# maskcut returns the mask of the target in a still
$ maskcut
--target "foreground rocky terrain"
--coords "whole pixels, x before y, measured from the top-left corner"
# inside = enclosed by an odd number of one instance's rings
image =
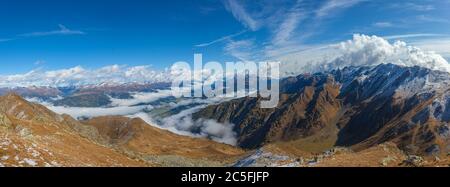
[[[269,144],[263,147],[249,153],[244,157],[236,162],[233,166],[238,167],[450,167],[450,160],[448,156],[438,156],[432,157],[426,156],[412,155],[408,154],[401,150],[393,143],[385,143],[360,151],[355,151],[350,148],[340,147],[334,147],[322,152],[308,152],[301,149],[292,148],[291,143],[285,143]]]

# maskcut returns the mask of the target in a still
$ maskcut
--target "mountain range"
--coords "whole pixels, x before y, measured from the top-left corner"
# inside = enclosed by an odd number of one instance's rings
[[[0,93],[4,95],[0,97],[0,164],[4,166],[448,166],[450,150],[450,72],[433,70],[417,66],[409,67],[390,64],[382,64],[375,66],[353,66],[311,74],[302,74],[280,79],[280,101],[277,107],[269,109],[260,108],[259,103],[263,98],[246,97],[208,104],[189,114],[194,122],[198,121],[213,120],[231,129],[236,139],[236,146],[214,142],[209,136],[197,137],[187,137],[203,130],[204,126],[193,125],[184,129],[190,132],[176,134],[159,125],[143,118],[115,115],[111,115],[77,119],[65,114],[58,114],[37,103],[30,102],[21,97],[36,97],[54,104],[69,107],[107,107],[112,103],[111,99],[132,99],[135,92],[153,93],[169,87],[167,83],[145,84],[95,85],[66,88],[36,87],[0,89]],[[177,107],[165,112],[160,109],[144,109],[150,112],[165,113],[164,117],[182,114],[190,109],[191,104],[178,106],[175,99],[167,102]],[[167,96],[158,99],[166,100]]]
[[[322,151],[335,146],[350,147],[356,150],[363,150],[387,142],[393,142],[400,148],[410,154],[435,155],[443,155],[448,156],[450,149],[449,131],[450,113],[450,76],[449,72],[434,71],[420,67],[406,67],[390,64],[383,64],[373,67],[348,67],[327,72],[301,75],[284,79],[280,82],[281,93],[279,106],[272,109],[263,109],[259,107],[260,98],[253,98],[247,97],[209,106],[194,114],[194,119],[205,118],[211,118],[223,122],[228,122],[235,125],[234,131],[238,133],[238,143],[240,147],[253,149],[275,142],[292,142],[299,147],[309,147],[310,151]]]

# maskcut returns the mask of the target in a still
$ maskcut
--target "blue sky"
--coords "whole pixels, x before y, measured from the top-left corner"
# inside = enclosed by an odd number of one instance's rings
[[[162,69],[177,61],[191,61],[194,53],[203,53],[205,60],[229,61],[234,60],[265,60],[307,49],[351,39],[354,33],[382,36],[390,40],[403,40],[423,48],[436,51],[449,60],[450,54],[450,0],[413,0],[409,1],[369,0],[313,0],[285,1],[193,0],[158,1],[130,0],[39,0],[1,0],[0,5],[0,75],[22,73],[37,69],[53,70],[81,66],[85,68],[97,68],[114,64],[125,64],[130,66],[149,65],[156,69]]]

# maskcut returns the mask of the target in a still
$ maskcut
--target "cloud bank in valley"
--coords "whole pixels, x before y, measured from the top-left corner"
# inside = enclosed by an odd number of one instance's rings
[[[192,118],[192,114],[196,112],[207,105],[202,105],[200,106],[194,107],[183,111],[179,113],[163,119],[161,120],[162,124],[161,127],[177,133],[196,137],[202,137],[211,139],[215,141],[232,145],[235,145],[237,141],[235,132],[233,131],[234,125],[230,123],[223,124],[211,119],[199,119],[195,121]]]
[[[170,131],[177,134],[194,137],[203,138],[208,138],[217,142],[235,145],[237,141],[235,132],[233,131],[234,125],[229,123],[220,123],[214,120],[206,119],[192,120],[192,114],[205,107],[211,104],[218,103],[230,98],[214,98],[210,99],[190,98],[183,99],[173,102],[150,105],[144,103],[149,103],[163,99],[171,96],[170,90],[159,90],[155,92],[143,93],[132,93],[133,98],[129,99],[112,99],[112,104],[108,107],[78,107],[56,106],[48,102],[35,98],[27,98],[28,101],[42,104],[51,110],[59,114],[67,114],[77,119],[89,118],[101,116],[120,115],[133,118],[137,117],[142,119],[152,126]],[[188,107],[178,113],[165,117],[161,117],[157,115],[153,115],[147,112],[155,109],[170,110],[175,109],[178,107]]]
[[[156,101],[160,99],[165,98],[172,96],[172,91],[170,90],[156,90],[155,92],[141,93],[143,92],[133,93],[131,94],[132,98],[128,99],[124,99],[110,98],[111,102],[111,106],[131,106],[140,104],[144,103],[148,103]]]
[[[53,104],[34,98],[27,98],[28,101],[41,104],[56,113],[61,114],[67,114],[77,119],[84,118],[89,118],[101,116],[118,115],[131,115],[135,114],[144,110],[151,110],[153,106],[146,105],[148,106],[127,106],[105,107],[74,107],[58,106],[54,106]]]

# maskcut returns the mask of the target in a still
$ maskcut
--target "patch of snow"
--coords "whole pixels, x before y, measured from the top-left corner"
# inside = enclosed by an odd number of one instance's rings
[[[60,164],[56,161],[51,161],[51,165],[56,167],[60,167],[62,165]]]
[[[395,90],[395,94],[396,98],[406,99],[411,97],[418,93],[419,93],[425,88],[426,84],[426,79],[422,78],[415,78],[407,83],[400,86]]]
[[[3,140],[0,144],[0,146],[7,146],[11,144],[12,143],[11,140],[7,139],[5,140]]]
[[[282,155],[277,155],[270,152],[267,152],[262,149],[258,149],[255,153],[244,158],[240,160],[233,165],[233,167],[266,167],[264,166],[273,167],[296,167],[300,165],[301,164],[297,162],[290,158],[290,157]]]
[[[0,160],[5,161],[9,159],[9,156],[7,155],[5,155],[1,157]]]
[[[364,82],[369,76],[367,75],[362,75],[356,78],[356,80],[360,83]]]
[[[26,157],[23,161],[29,165],[32,166],[37,166],[37,162],[35,160],[27,158]]]

